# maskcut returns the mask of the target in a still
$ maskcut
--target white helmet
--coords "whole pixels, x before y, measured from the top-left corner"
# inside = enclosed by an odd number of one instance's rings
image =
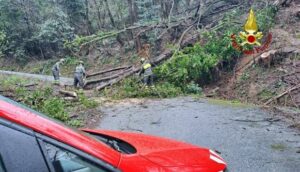
[[[58,61],[61,63],[65,62],[65,58],[64,60],[63,58]]]

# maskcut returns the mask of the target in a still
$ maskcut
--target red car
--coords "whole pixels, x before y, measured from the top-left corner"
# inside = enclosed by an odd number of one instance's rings
[[[117,171],[140,172],[146,171],[155,172],[161,171],[164,172],[170,171],[187,172],[193,171],[208,172],[220,172],[225,170],[226,164],[222,158],[216,153],[208,149],[199,147],[184,143],[162,138],[140,134],[115,131],[92,130],[86,129],[79,131],[69,128],[41,114],[8,99],[0,96],[0,172],[82,172],[96,172]]]

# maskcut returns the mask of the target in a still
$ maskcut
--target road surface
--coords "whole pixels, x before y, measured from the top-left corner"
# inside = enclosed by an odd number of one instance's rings
[[[12,75],[28,78],[37,79],[43,81],[49,82],[53,82],[54,80],[53,76],[46,75],[32,74],[24,73],[20,72],[6,71],[0,70],[0,74],[8,75]],[[71,85],[73,84],[73,80],[74,79],[70,78],[61,77],[60,79],[60,83],[64,85]]]
[[[101,110],[105,113],[104,117],[97,127],[103,129],[121,130],[139,132],[171,138],[218,150],[227,162],[230,172],[300,172],[300,136],[299,132],[288,127],[280,118],[272,116],[266,112],[254,107],[235,107],[227,105],[218,105],[209,103],[207,100],[201,100],[186,97],[188,98],[180,98],[161,100],[147,100],[143,103],[126,101],[125,103],[104,106]]]

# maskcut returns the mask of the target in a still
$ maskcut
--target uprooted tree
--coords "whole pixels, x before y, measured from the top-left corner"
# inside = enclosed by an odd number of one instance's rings
[[[72,0],[52,1],[48,0],[44,1],[38,0],[22,1],[2,0],[0,4],[3,13],[0,17],[2,24],[0,24],[1,41],[0,50],[4,57],[12,59],[17,59],[23,62],[28,58],[40,59],[38,58],[48,59],[53,57],[62,56],[69,54],[79,58],[115,58],[118,56],[132,56],[136,53],[141,56],[146,53],[146,58],[151,58],[152,63],[158,63],[169,58],[181,48],[192,45],[199,40],[199,33],[212,30],[229,27],[228,23],[223,23],[224,16],[229,12],[239,10],[244,11],[248,11],[251,4],[248,0],[174,0],[113,0],[107,1],[93,0],[89,1],[85,0]],[[133,67],[120,72],[119,77],[113,79],[108,85],[115,83],[125,76],[129,76],[138,70],[137,66],[133,64]],[[105,77],[93,79],[88,83],[96,83],[97,80],[103,80],[108,81]],[[269,5],[271,1],[261,2],[257,7]],[[151,48],[146,50],[144,44],[150,45]],[[102,88],[100,83],[97,88]],[[142,51],[152,51],[145,53]],[[282,1],[276,3],[282,4]],[[230,24],[235,21],[229,21]]]
[[[74,40],[65,43],[65,47],[75,56],[80,58],[84,57],[97,58],[94,54],[113,57],[118,52],[121,54],[126,54],[126,49],[130,48],[135,50],[140,57],[150,58],[152,63],[157,64],[169,58],[181,48],[195,44],[199,40],[200,30],[205,31],[217,29],[223,25],[222,21],[224,14],[232,10],[237,9],[242,6],[244,2],[232,1],[199,1],[188,5],[189,7],[181,11],[174,5],[180,5],[175,1],[170,4],[161,5],[164,10],[169,9],[167,16],[165,10],[162,16],[159,16],[161,20],[157,20],[152,16],[153,20],[146,22],[144,17],[139,16],[139,3],[135,4],[131,1],[128,1],[130,15],[130,20],[129,25],[121,29],[116,26],[109,32],[100,32],[88,36],[78,37]],[[98,84],[97,88],[98,90],[118,82],[123,78],[131,75],[139,70],[138,66],[134,66],[121,72],[112,74],[110,77],[102,77],[95,79],[90,79],[87,83],[87,88],[94,84]],[[168,46],[169,44],[174,44],[170,49]],[[110,21],[114,26],[114,22]]]
[[[185,15],[178,11],[179,10],[170,9],[168,18],[163,18],[157,22],[141,23],[137,22],[121,29],[116,28],[112,31],[103,33],[103,32],[85,37],[78,37],[73,41],[65,44],[74,56],[81,57],[89,57],[93,58],[95,51],[98,51],[106,56],[114,56],[113,54],[117,51],[125,54],[126,48],[130,47],[138,52],[138,56],[141,57],[150,58],[152,63],[157,64],[169,58],[180,49],[193,45],[200,40],[200,34],[206,32],[214,32],[217,38],[219,33],[236,30],[241,28],[243,21],[240,21],[240,15],[248,14],[247,13],[249,9],[246,1],[198,1],[185,10]],[[88,82],[88,87],[96,83],[98,91],[99,90],[116,83],[126,77],[131,75],[139,70],[138,66],[133,65],[133,67],[114,74],[110,77],[101,77],[97,79],[93,79]],[[267,19],[262,17],[263,20],[259,21],[263,29],[267,27],[269,22],[266,22]],[[218,54],[217,55],[226,57],[231,55],[220,49],[220,52],[225,53],[224,55]],[[222,46],[227,47],[231,42],[227,42]],[[107,45],[114,47],[109,50],[107,49]],[[149,44],[152,49],[144,48],[149,46]],[[170,4],[173,9],[175,4]],[[166,45],[172,44],[171,48]],[[202,39],[200,42],[207,41]],[[240,13],[235,12],[240,10]],[[260,5],[267,5],[263,3]],[[221,62],[222,64],[222,58],[220,58]]]

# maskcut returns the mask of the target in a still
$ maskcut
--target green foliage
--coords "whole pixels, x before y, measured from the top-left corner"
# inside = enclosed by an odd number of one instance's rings
[[[155,69],[156,74],[159,78],[163,78],[169,82],[175,85],[183,88],[192,81],[197,82],[197,83],[204,79],[206,80],[210,80],[212,76],[210,75],[212,70],[217,64],[220,58],[214,54],[210,54],[205,52],[203,48],[198,43],[193,47],[187,48],[175,55],[172,59]]]
[[[67,124],[74,127],[78,128],[83,126],[83,121],[82,120],[74,119],[69,121],[68,120]]]
[[[155,75],[160,79],[155,91],[144,89],[138,85],[134,79],[128,80],[120,87],[117,93],[118,97],[151,97],[156,96],[163,97],[165,88],[172,90],[179,90],[180,93],[195,94],[201,94],[202,90],[198,83],[204,84],[210,82],[213,78],[214,71],[218,64],[224,64],[224,66],[230,69],[232,66],[225,64],[230,64],[243,53],[238,51],[232,46],[231,34],[236,34],[242,30],[244,23],[241,23],[240,16],[245,13],[245,11],[239,10],[232,10],[232,11],[224,15],[223,20],[210,31],[204,32],[202,34],[202,38],[203,44],[197,44],[192,47],[185,48],[184,50],[176,51],[172,58],[154,70]],[[274,23],[275,11],[273,7],[268,7],[257,10],[256,14],[262,30],[266,29]],[[137,1],[139,6],[148,7],[148,1],[141,2]],[[246,75],[241,78],[246,81],[250,76]],[[148,18],[145,13],[141,18]],[[271,16],[274,19],[269,20]],[[239,37],[237,37],[239,43],[240,42]],[[169,95],[173,95],[172,93],[168,93]]]
[[[231,12],[226,14],[223,19],[217,27],[211,31],[202,33],[202,40],[204,40],[203,45],[197,44],[192,47],[184,49],[173,55],[172,59],[160,66],[155,70],[156,75],[163,80],[171,83],[182,88],[182,89],[186,91],[187,85],[192,82],[197,83],[208,83],[212,78],[212,72],[216,67],[217,64],[229,64],[235,59],[241,55],[241,52],[237,51],[232,45],[231,35],[236,34],[241,30],[242,26],[236,23],[236,21],[240,20],[239,16],[243,13],[239,10],[234,10]],[[258,10],[256,14],[259,25],[264,31],[270,28],[274,23],[274,19],[276,14],[276,10],[272,7],[267,7],[262,9]],[[242,79],[246,80],[249,76],[245,75]],[[228,65],[229,69],[232,66]],[[238,42],[240,41],[237,36]]]
[[[138,22],[143,23],[151,21],[159,21],[160,7],[161,6],[152,2],[154,1],[150,0],[136,0],[136,2],[135,2],[138,8],[138,16],[140,20],[140,21]],[[150,9],[152,10],[149,10]]]
[[[65,101],[57,97],[54,97],[52,88],[48,87],[46,88],[42,88],[38,90],[31,92],[26,91],[23,89],[19,89],[15,92],[21,99],[23,103],[29,106],[34,109],[61,121],[65,122],[69,120],[69,116],[67,112],[66,111],[66,105]]]
[[[94,108],[96,108],[98,105],[99,104],[95,101],[87,98],[84,94],[80,93],[79,94],[79,100],[80,104],[84,106],[84,107],[89,109]]]
[[[69,116],[65,110],[65,102],[62,100],[58,98],[51,98],[44,101],[42,106],[41,109],[42,112],[56,119],[60,120],[64,122],[68,120],[69,118]]]
[[[23,87],[17,87],[15,91],[16,95],[22,96],[26,94],[27,90]]]
[[[227,101],[229,100],[213,99],[208,99],[208,101],[210,104],[214,104],[219,106],[230,107],[242,108],[246,108],[253,107],[253,105],[249,104],[245,104],[241,102],[238,100],[233,100]]]
[[[275,22],[275,18],[277,11],[276,7],[274,6],[270,6],[266,7],[256,11],[255,13],[256,13],[257,22],[259,27],[259,30],[263,32],[266,32],[274,26]]]
[[[73,66],[78,64],[78,58],[77,58],[73,56],[67,56],[63,59],[65,59],[64,65],[73,65]]]
[[[2,31],[0,31],[0,57],[4,56],[3,55],[3,51],[5,48],[7,42],[6,38],[6,34]]]
[[[80,108],[76,110],[82,110],[95,108],[99,105],[97,102],[87,98],[86,96],[81,93],[79,93],[79,98],[77,102],[73,102],[71,103],[67,102],[63,99],[57,96],[53,96],[53,92],[52,88],[48,87],[44,88],[41,88],[34,91],[28,91],[22,88],[18,88],[14,91],[22,101],[22,102],[30,107],[51,117],[66,123],[74,127],[80,127],[83,125],[83,121],[79,118],[74,119],[70,118],[69,111],[68,109],[72,107],[74,110],[74,106]]]
[[[175,97],[179,95],[184,94],[183,93],[180,87],[177,87],[167,82],[164,82],[156,84],[155,87],[147,87],[141,83],[140,82],[137,78],[128,78],[123,81],[118,85],[112,88],[108,89],[106,89],[104,94],[107,96],[112,97],[116,99],[129,98],[141,98],[145,97],[158,98],[162,98]]]
[[[1,84],[0,84],[2,88],[7,89],[8,89],[18,86],[16,85],[20,85],[28,83],[28,80],[25,79],[21,77],[16,76],[12,76],[4,77],[5,76],[1,77]]]
[[[140,58],[139,58],[137,54],[133,54],[130,58],[130,63],[133,64],[137,62],[137,60],[138,62]]]
[[[56,15],[56,18],[47,20],[42,24],[41,24],[39,32],[37,32],[37,35],[32,39],[34,40],[45,46],[48,44],[57,45],[58,49],[63,47],[64,40],[72,40],[74,36],[73,30],[75,30],[68,24],[67,20],[67,16],[63,13],[64,12],[58,11]]]
[[[207,39],[207,41],[204,46],[204,50],[206,53],[214,55],[219,57],[220,60],[226,61],[230,61],[232,58],[240,55],[240,52],[238,52],[233,48],[232,43],[231,37],[230,36],[235,32],[232,32],[232,29],[228,29],[230,30],[225,30],[223,34],[220,35],[216,32],[210,32],[203,36]]]
[[[250,77],[250,74],[248,72],[244,72],[241,77],[240,79],[243,81],[247,81]]]
[[[258,95],[259,99],[263,100],[267,100],[271,98],[276,94],[270,90],[266,89],[262,90]]]
[[[203,91],[201,87],[199,87],[199,85],[194,83],[193,81],[187,85],[185,89],[185,93],[190,94],[202,94]]]
[[[69,113],[70,111],[74,110],[74,107],[79,107],[75,110],[83,110],[95,108],[100,104],[86,97],[83,93],[79,93],[79,97],[77,101],[71,103],[66,101],[60,97],[55,95],[55,93],[52,87],[47,87],[46,85],[42,86],[37,86],[35,90],[31,91],[24,87],[20,86],[26,84],[33,83],[33,81],[19,77],[13,76],[4,76],[0,75],[0,79],[1,81],[0,86],[1,90],[12,93],[17,99],[17,100],[35,110],[44,113],[44,114],[68,124],[75,127],[81,127],[84,121],[80,118],[70,118]]]
[[[65,0],[61,1],[62,8],[65,10],[70,19],[71,24],[72,23],[76,23],[83,20],[85,16],[85,7],[84,0]]]
[[[8,57],[14,57],[21,62],[24,62],[24,58],[27,58],[26,50],[32,50],[32,44],[30,40],[33,33],[37,28],[36,25],[32,25],[29,20],[36,20],[39,14],[38,11],[39,7],[36,2],[32,0],[24,1],[20,1],[2,0],[0,3],[0,9],[1,13],[0,18],[1,22],[0,26],[0,30],[6,35],[6,39],[5,44],[1,44],[1,50],[4,55]],[[30,13],[29,17],[29,11],[25,8],[30,4],[31,8]]]
[[[241,19],[238,17],[243,13],[239,10],[234,10],[224,15],[223,19],[218,26],[210,31],[201,32],[202,38],[204,41],[203,45],[197,44],[192,47],[187,48],[177,53],[173,56],[171,60],[160,66],[155,70],[156,75],[160,78],[164,78],[164,80],[169,82],[186,90],[187,85],[192,82],[197,83],[207,83],[213,79],[212,72],[216,67],[217,63],[225,63],[230,64],[232,60],[241,55],[241,52],[237,51],[232,45],[231,35],[238,33],[241,29],[241,25],[236,24],[236,21]]]
[[[175,97],[183,94],[183,92],[180,87],[176,87],[176,86],[172,84],[167,82],[162,82],[164,83],[161,83],[157,85],[155,86],[157,87],[151,88],[150,87],[151,92],[155,94],[156,92],[156,95],[160,98],[164,98]]]
[[[32,92],[21,92],[22,94],[18,96],[22,97],[23,100],[25,104],[30,105],[32,108],[37,109],[42,109],[42,107],[44,103],[45,100],[51,97],[52,93],[53,90],[51,88],[47,88],[44,90],[36,90]]]
[[[119,32],[116,31],[102,32],[101,31],[96,34],[91,35],[87,36],[80,36],[76,35],[75,39],[71,41],[69,40],[65,40],[64,45],[65,48],[74,51],[78,51],[81,46],[84,45],[88,45],[89,43],[98,42],[99,42],[105,39],[113,38],[117,36]]]
[[[2,35],[5,35],[5,41],[0,41],[0,50],[6,57],[15,58],[21,64],[25,64],[30,56],[37,56],[45,58],[49,58],[56,52],[62,51],[62,46],[63,40],[72,38],[73,30],[70,26],[67,17],[64,13],[58,6],[51,4],[51,2],[41,2],[37,0],[16,1],[8,0],[2,0],[0,3],[0,8],[1,12],[0,19],[1,20],[0,29],[2,33],[0,37],[3,38]]]

